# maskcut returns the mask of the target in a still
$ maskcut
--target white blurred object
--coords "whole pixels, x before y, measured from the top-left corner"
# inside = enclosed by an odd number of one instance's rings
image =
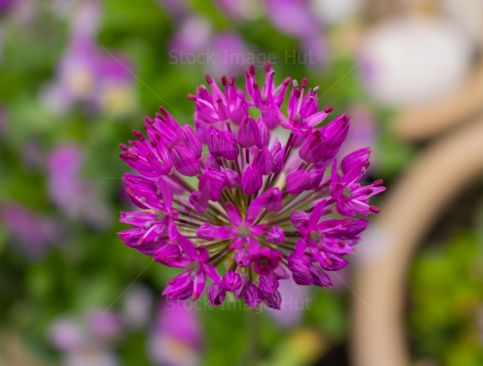
[[[443,10],[451,17],[475,40],[481,44],[483,43],[483,0],[442,0]]]
[[[311,0],[311,7],[314,15],[322,21],[330,24],[334,24],[342,22],[346,20],[355,16],[361,9],[364,3],[364,0]]]
[[[125,294],[122,306],[121,316],[124,323],[129,329],[138,330],[143,328],[148,323],[151,316],[151,310],[153,303],[152,295],[148,288],[140,284],[135,284]]]
[[[402,18],[381,23],[371,30],[363,43],[360,63],[362,76],[371,95],[380,103],[395,106],[402,106],[423,103],[451,92],[465,79],[470,67],[472,52],[472,43],[470,38],[457,26],[450,21],[439,19]]]

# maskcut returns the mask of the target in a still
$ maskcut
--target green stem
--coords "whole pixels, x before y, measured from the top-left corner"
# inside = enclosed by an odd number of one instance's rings
[[[247,325],[247,341],[246,361],[245,365],[256,366],[259,364],[260,358],[259,360],[260,352],[259,345],[260,317],[258,313],[260,309],[257,308],[253,309],[249,309],[247,313],[246,319]]]

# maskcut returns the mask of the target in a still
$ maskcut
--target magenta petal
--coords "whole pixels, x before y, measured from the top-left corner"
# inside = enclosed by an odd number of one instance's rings
[[[179,141],[184,147],[188,148],[193,155],[199,158],[202,153],[202,145],[198,138],[194,132],[192,127],[188,125],[183,125],[180,129],[178,135]]]
[[[268,294],[273,292],[277,290],[279,286],[279,283],[276,277],[272,274],[266,274],[268,275],[264,275],[260,276],[259,281],[259,287],[261,291],[266,293]]]
[[[257,274],[264,275],[271,273],[278,265],[282,257],[281,253],[277,251],[262,247],[258,253],[253,256],[254,270]]]
[[[192,296],[193,300],[197,300],[200,297],[204,290],[206,282],[206,276],[204,272],[200,270],[196,273],[196,274],[193,279],[193,291]]]
[[[249,266],[251,262],[251,258],[250,255],[246,249],[238,249],[235,253],[235,254],[234,258],[236,263],[240,266],[245,268]]]
[[[282,209],[282,194],[279,188],[269,188],[262,194],[254,200],[260,203],[269,211],[276,212]]]
[[[169,266],[178,266],[181,262],[180,263],[181,257],[181,253],[178,247],[170,244],[167,244],[157,249],[154,254],[154,260],[160,263],[165,264]]]
[[[257,144],[260,140],[259,129],[256,122],[252,117],[248,117],[241,122],[238,131],[238,135],[237,137],[239,145],[245,148],[251,147]]]
[[[242,218],[239,213],[238,209],[232,204],[228,203],[230,204],[226,204],[225,209],[227,216],[231,223],[235,226],[240,226],[242,223]]]
[[[172,197],[173,191],[169,183],[162,179],[158,179],[158,186],[160,191],[163,198],[164,204],[166,208],[171,208],[172,206]]]
[[[270,152],[272,156],[272,172],[275,173],[279,173],[282,169],[284,162],[284,152],[281,143],[278,141],[276,141]]]
[[[164,289],[163,294],[165,296],[170,300],[183,300],[188,298],[192,295],[193,291],[193,279],[189,272],[184,272],[179,275],[168,281],[168,286]]]
[[[239,182],[239,173],[231,169],[226,168],[222,168],[222,171],[225,176],[226,180],[226,184],[230,187],[234,188],[238,186]]]
[[[304,286],[313,285],[314,283],[312,276],[309,271],[303,271],[297,272],[299,271],[293,271],[292,274],[293,279],[296,284]]]
[[[257,192],[261,188],[262,184],[262,177],[257,169],[250,165],[250,166],[246,167],[243,173],[241,180],[241,184],[243,192],[248,195],[251,195]]]
[[[295,228],[299,230],[303,230],[304,226],[308,223],[310,215],[303,211],[295,211],[291,213],[290,218],[291,222],[294,226]]]
[[[172,150],[172,154],[174,165],[178,172],[186,176],[194,176],[198,174],[200,166],[199,163],[199,158],[192,154],[187,148],[177,146]]]
[[[176,237],[175,243],[177,243],[184,253],[188,255],[192,259],[197,257],[198,255],[196,251],[196,248],[193,243],[189,239],[178,233]]]
[[[261,295],[259,290],[256,286],[252,284],[248,284],[244,290],[242,295],[245,301],[248,306],[254,308],[258,306],[260,304],[261,300]]]
[[[224,240],[229,239],[235,237],[235,231],[233,227],[229,226],[218,226],[210,224],[205,223],[200,226],[197,232],[197,236],[202,239],[209,240],[217,239]]]
[[[274,212],[279,211],[282,207],[282,194],[279,188],[270,188],[263,193],[252,201],[247,211],[246,221],[250,223],[254,222],[264,208],[268,211],[272,211]]]
[[[190,194],[189,200],[191,204],[198,213],[202,213],[205,212],[208,206],[208,198],[205,197],[202,193],[198,191],[195,191]]]
[[[214,282],[219,282],[221,281],[221,277],[217,270],[213,265],[209,264],[204,264],[203,267],[203,269],[206,273],[209,278]]]
[[[308,189],[310,182],[310,173],[306,171],[302,170],[296,170],[289,173],[287,177],[286,184],[287,192],[291,194],[299,194]]]
[[[235,291],[239,289],[242,284],[242,279],[239,273],[235,272],[231,270],[228,270],[223,277],[221,284],[224,289],[230,291]]]
[[[341,163],[341,169],[344,174],[348,174],[350,171],[354,170],[361,171],[365,172],[369,166],[369,159],[371,152],[371,148],[364,148],[353,152],[344,158]]]
[[[330,111],[324,110],[316,113],[305,119],[305,125],[308,127],[313,127],[319,124],[325,120],[330,113]]]
[[[258,123],[259,134],[259,138],[257,142],[257,146],[261,149],[267,146],[269,142],[270,136],[269,131],[266,124],[265,124],[264,120],[260,120]]]
[[[256,154],[255,157],[253,164],[258,170],[262,175],[266,175],[270,173],[272,170],[273,163],[272,162],[272,156],[268,149],[266,148],[262,148],[264,149],[259,149]]]
[[[226,291],[217,283],[212,283],[208,288],[208,298],[210,302],[211,305],[216,306],[222,305],[225,299],[226,293]]]
[[[331,253],[317,253],[319,254],[315,257],[322,268],[328,271],[337,271],[347,266],[349,263],[347,260],[335,254]]]
[[[277,289],[276,291],[266,294],[264,294],[264,302],[267,306],[268,307],[273,309],[280,310],[282,300],[280,292]]]
[[[213,168],[209,168],[201,177],[199,181],[199,189],[203,194],[204,196],[208,196],[211,200],[216,201],[220,199],[222,191],[226,183],[226,177],[224,173],[220,170]]]
[[[208,142],[208,147],[211,154],[216,157],[223,157],[229,160],[236,160],[238,156],[239,151],[236,139],[235,138],[232,133],[227,132],[219,131],[213,128],[210,135]]]
[[[323,287],[329,287],[333,285],[333,284],[330,278],[324,271],[320,266],[313,264],[309,266],[309,271],[312,276],[313,282],[315,285]]]
[[[270,227],[267,233],[266,240],[271,243],[283,243],[285,240],[285,235],[284,230],[279,226],[275,225],[271,227]]]

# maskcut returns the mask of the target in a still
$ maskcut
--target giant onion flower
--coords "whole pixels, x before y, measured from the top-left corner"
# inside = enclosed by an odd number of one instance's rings
[[[337,271],[348,265],[346,256],[353,251],[368,223],[367,215],[379,212],[368,200],[384,190],[381,179],[365,186],[361,182],[369,165],[370,148],[358,150],[344,157],[339,163],[337,154],[348,133],[351,118],[343,113],[324,125],[333,108],[318,109],[317,88],[309,88],[307,78],[298,83],[288,78],[276,85],[272,66],[266,64],[264,84],[260,86],[256,80],[254,65],[247,70],[244,89],[237,88],[234,78],[223,77],[221,88],[207,75],[208,87],[202,86],[189,98],[195,102],[194,128],[187,124],[180,124],[163,107],[154,118],[145,118],[145,134],[134,130],[135,140],[122,145],[121,157],[137,174],[126,173],[123,179],[127,193],[139,210],[121,213],[121,221],[132,226],[119,234],[125,243],[166,266],[180,268],[180,274],[170,280],[163,293],[169,300],[199,299],[210,279],[207,294],[211,305],[222,305],[228,291],[252,308],[262,303],[271,308],[280,308],[279,281],[292,277],[298,285],[332,286],[330,272]],[[281,141],[284,135],[278,131],[286,131],[286,141]],[[291,86],[285,109],[284,102]]]

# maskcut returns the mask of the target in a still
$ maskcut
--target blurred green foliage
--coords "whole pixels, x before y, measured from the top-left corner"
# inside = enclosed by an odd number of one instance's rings
[[[438,243],[438,247],[426,248],[416,261],[412,274],[411,289],[411,311],[410,326],[415,348],[420,355],[438,359],[446,366],[477,366],[483,364],[483,336],[480,322],[483,300],[483,243],[473,232],[464,232],[454,238],[447,243]]]

